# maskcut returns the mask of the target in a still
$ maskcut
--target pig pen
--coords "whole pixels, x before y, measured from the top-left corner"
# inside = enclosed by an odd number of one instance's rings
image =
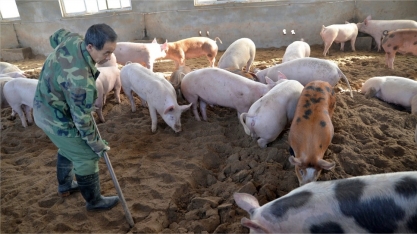
[[[131,113],[129,101],[125,95],[121,94],[121,104],[117,104],[111,92],[103,111],[107,122],[98,124],[101,135],[108,141],[111,149],[108,153],[114,169],[135,223],[133,229],[128,226],[121,203],[110,211],[97,213],[85,211],[85,202],[80,193],[76,193],[64,199],[57,196],[56,165],[56,148],[41,130],[35,125],[23,128],[19,119],[13,121],[7,120],[12,110],[8,108],[1,110],[1,123],[4,128],[1,132],[1,233],[19,232],[23,233],[36,232],[51,233],[55,232],[134,233],[246,233],[250,231],[240,225],[240,219],[249,215],[235,205],[232,196],[234,192],[244,192],[256,195],[261,205],[286,194],[299,185],[293,168],[288,162],[288,128],[273,142],[263,149],[245,133],[237,118],[235,110],[221,107],[207,107],[208,122],[196,122],[191,111],[183,112],[182,119],[183,132],[176,134],[158,115],[158,128],[156,134],[151,134],[151,121],[148,110],[140,105],[140,101],[136,97],[137,113]],[[355,92],[352,100],[344,82],[340,81],[336,88],[337,96],[335,112],[332,119],[335,129],[335,134],[324,158],[337,163],[335,169],[322,174],[318,180],[328,180],[387,172],[409,171],[417,169],[417,147],[414,140],[417,117],[401,107],[383,102],[375,98],[367,99],[358,91],[365,80],[374,76],[392,75],[408,77],[417,80],[417,56],[396,55],[395,70],[386,68],[384,53],[373,51],[341,52],[332,48],[326,59],[336,62],[347,77]],[[262,69],[281,62],[285,48],[257,49],[254,67]],[[102,195],[115,195],[116,191],[104,160],[99,162]],[[19,68],[28,72],[32,78],[37,78],[45,58],[39,56],[37,59],[14,62]],[[167,78],[174,69],[174,62],[170,60],[159,60],[154,67],[154,72],[163,72]],[[205,57],[186,60],[186,64],[194,69],[206,67],[208,63]],[[311,57],[323,58],[323,46],[317,45],[311,47]],[[186,104],[185,100],[179,100],[179,104]],[[224,52],[219,52],[217,62]]]

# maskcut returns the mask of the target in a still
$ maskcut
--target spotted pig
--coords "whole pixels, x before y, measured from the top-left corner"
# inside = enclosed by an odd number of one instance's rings
[[[333,88],[329,83],[322,81],[314,81],[307,84],[304,88],[299,99],[291,126],[288,138],[291,155],[289,159],[290,163],[295,166],[295,171],[299,181],[300,186],[309,182],[316,181],[320,174],[322,169],[329,170],[335,166],[334,161],[333,163],[323,160],[324,153],[330,144],[334,134],[334,130],[331,118],[335,109],[336,97]]]
[[[417,29],[400,29],[398,30],[389,32],[384,38],[382,42],[382,46],[385,52],[386,65],[390,68],[394,69],[393,63],[397,52],[402,54],[409,53],[417,56]]]
[[[329,181],[312,182],[296,189],[284,196],[260,206],[258,200],[250,194],[234,193],[235,203],[250,214],[250,219],[243,217],[240,224],[250,229],[250,233],[417,233],[417,172],[411,171],[409,172],[401,172],[361,176]]]

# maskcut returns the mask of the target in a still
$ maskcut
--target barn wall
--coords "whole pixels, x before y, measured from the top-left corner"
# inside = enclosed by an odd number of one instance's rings
[[[346,20],[354,22],[362,21],[368,15],[372,15],[372,19],[408,19],[417,20],[417,2],[408,0],[390,1],[351,0],[339,1],[315,0],[298,0],[257,3],[237,3],[195,7],[192,0],[132,0],[132,11],[116,13],[107,13],[89,16],[66,18],[62,18],[58,0],[18,0],[16,1],[22,20],[10,22],[1,22],[0,28],[1,48],[31,47],[34,54],[46,55],[53,51],[49,44],[49,36],[61,27],[83,35],[89,26],[96,23],[106,23],[113,27],[119,36],[119,41],[129,41],[143,38],[145,28],[149,37],[165,38],[169,41],[174,41],[198,35],[198,31],[202,31],[204,36],[208,30],[211,38],[218,37],[222,40],[223,44],[219,44],[219,50],[224,50],[235,40],[244,37],[252,38],[258,48],[280,47],[285,46],[295,40],[303,38],[310,44],[322,44],[319,34],[322,25],[342,23]],[[287,29],[287,35],[283,34],[282,29]],[[291,30],[295,30],[295,35],[291,35]]]

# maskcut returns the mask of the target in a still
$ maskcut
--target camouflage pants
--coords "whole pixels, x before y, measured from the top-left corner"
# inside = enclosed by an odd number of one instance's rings
[[[82,138],[78,137],[64,137],[48,133],[46,134],[50,139],[58,148],[58,153],[65,157],[73,163],[74,169],[75,174],[83,176],[90,175],[98,172],[99,170],[98,163],[99,157]]]

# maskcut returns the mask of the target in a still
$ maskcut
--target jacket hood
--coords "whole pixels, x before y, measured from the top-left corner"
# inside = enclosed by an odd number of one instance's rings
[[[59,30],[55,32],[55,33],[51,35],[49,39],[50,39],[50,43],[51,47],[55,49],[65,38],[71,34],[72,33],[64,29],[59,29]]]

